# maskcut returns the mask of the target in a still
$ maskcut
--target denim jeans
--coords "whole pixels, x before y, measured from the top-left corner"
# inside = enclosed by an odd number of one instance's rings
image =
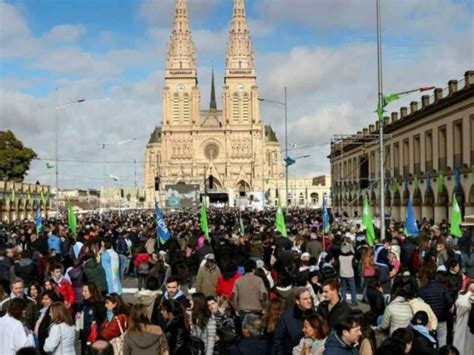
[[[120,267],[120,272],[121,280],[124,280],[125,275],[127,274],[129,269],[130,259],[128,259],[128,257],[122,254],[117,254],[119,255]]]
[[[351,301],[353,304],[357,302],[356,294],[356,290],[354,277],[347,278],[343,277],[341,277],[341,295],[343,300],[345,301],[346,299],[346,292],[347,284],[348,282],[351,292]]]

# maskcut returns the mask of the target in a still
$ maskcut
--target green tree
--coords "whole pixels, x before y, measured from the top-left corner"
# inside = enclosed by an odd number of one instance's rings
[[[12,131],[9,130],[5,131],[0,131],[0,180],[12,180],[18,182],[22,182],[30,166],[31,161],[37,157],[36,153],[32,149],[25,147],[21,141],[15,137]]]

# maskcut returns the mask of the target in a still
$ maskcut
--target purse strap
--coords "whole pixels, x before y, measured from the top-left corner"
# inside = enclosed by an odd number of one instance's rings
[[[120,321],[118,317],[115,317],[116,320],[118,324],[118,325],[122,336],[124,333],[124,332]]]

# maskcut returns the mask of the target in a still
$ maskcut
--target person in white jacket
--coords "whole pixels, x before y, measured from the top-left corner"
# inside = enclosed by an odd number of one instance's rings
[[[8,307],[7,314],[0,318],[0,354],[5,355],[14,355],[20,349],[24,347],[33,346],[34,344],[34,340],[32,334],[28,334],[26,329],[22,321],[22,319],[27,307],[27,303],[25,299],[19,298],[13,298]]]
[[[467,293],[461,296],[459,296],[456,302],[457,316],[453,345],[459,350],[461,354],[469,354],[474,348],[474,334],[471,333],[468,324],[469,314],[472,307],[474,307],[474,282],[471,281],[469,288]]]
[[[62,302],[56,302],[51,305],[49,310],[52,323],[49,333],[44,345],[43,350],[54,355],[76,355],[75,346],[75,330],[74,323],[70,315],[65,306]]]

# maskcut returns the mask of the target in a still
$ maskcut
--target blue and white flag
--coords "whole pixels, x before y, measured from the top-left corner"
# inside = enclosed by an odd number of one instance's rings
[[[323,223],[323,233],[325,234],[329,233],[330,229],[329,215],[328,213],[326,200],[326,196],[323,196],[323,217],[322,215]]]
[[[413,206],[411,199],[408,200],[406,219],[405,222],[405,234],[408,236],[417,237],[419,233],[419,229],[417,224]]]
[[[40,204],[39,202],[36,202],[35,214],[34,219],[36,229],[36,233],[40,233],[42,230],[43,226],[42,222],[42,218]]]
[[[156,232],[158,237],[161,244],[165,244],[170,238],[170,234],[168,229],[166,225],[161,211],[158,204],[159,203],[155,203],[156,223],[157,223]]]

